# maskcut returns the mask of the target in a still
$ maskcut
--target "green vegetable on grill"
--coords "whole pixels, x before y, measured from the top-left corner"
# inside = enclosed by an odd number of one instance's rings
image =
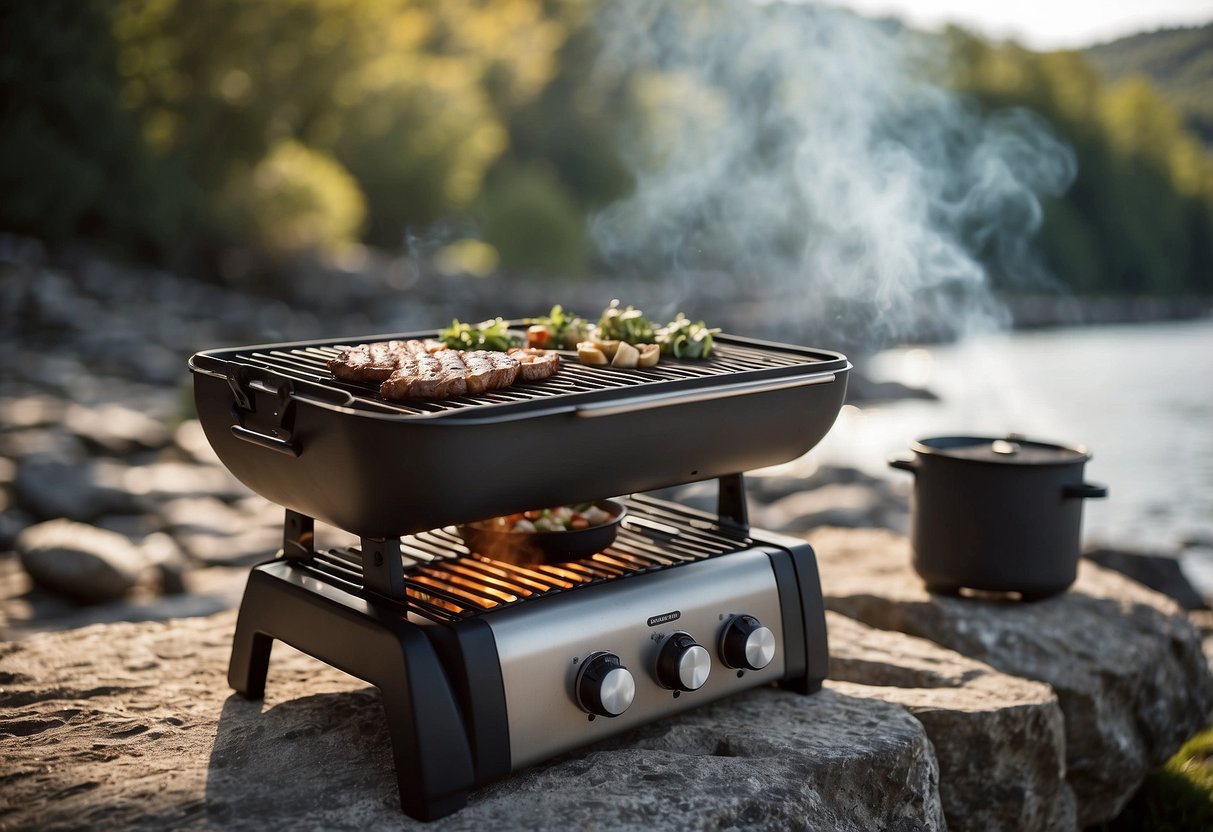
[[[526,323],[532,326],[527,334],[530,345],[541,348],[549,347],[549,343],[556,348],[575,349],[578,343],[585,340],[589,336],[590,326],[586,319],[565,312],[562,306],[558,304],[553,306],[548,316],[540,316],[526,319]],[[547,336],[540,336],[540,329]]]
[[[477,324],[462,323],[457,319],[453,320],[451,326],[439,332],[439,338],[448,348],[467,350],[490,350],[503,351],[522,345],[523,339],[518,335],[509,331],[507,323],[500,317]]]
[[[653,343],[655,332],[653,324],[644,317],[642,312],[629,305],[626,309],[620,309],[620,303],[616,298],[603,312],[598,323],[599,335],[602,340],[617,340],[632,344]]]
[[[703,359],[711,356],[713,351],[713,335],[720,332],[720,328],[708,328],[703,321],[692,322],[682,313],[678,313],[675,319],[667,325],[656,330],[655,338],[663,354],[679,358]]]

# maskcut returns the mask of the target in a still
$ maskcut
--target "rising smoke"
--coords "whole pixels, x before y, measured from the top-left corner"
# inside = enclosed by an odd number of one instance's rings
[[[984,114],[975,103],[924,79],[939,42],[888,24],[823,6],[738,0],[607,3],[597,29],[604,44],[597,75],[608,83],[627,76],[640,116],[623,130],[623,146],[637,183],[632,195],[601,212],[592,222],[592,234],[606,261],[617,268],[659,268],[693,292],[696,274],[722,272],[748,286],[758,301],[756,314],[812,327],[817,334],[872,348],[913,334],[927,323],[946,336],[998,323],[985,262],[1014,280],[1039,281],[1043,273],[1032,255],[1031,240],[1042,220],[1040,196],[1061,193],[1074,176],[1075,158],[1042,121],[1023,109]]]

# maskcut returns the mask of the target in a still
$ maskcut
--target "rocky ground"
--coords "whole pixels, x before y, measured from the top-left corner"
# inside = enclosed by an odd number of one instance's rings
[[[878,530],[821,528],[811,536],[819,555],[830,636],[830,681],[812,697],[763,688],[694,709],[527,769],[501,783],[473,791],[466,809],[424,828],[440,830],[569,828],[627,830],[794,829],[835,830],[1075,830],[1113,818],[1144,777],[1204,722],[1213,701],[1213,685],[1196,633],[1175,603],[1107,569],[1086,563],[1072,591],[1034,604],[928,596],[908,570],[904,536]],[[400,816],[389,743],[376,690],[281,644],[275,645],[264,702],[245,701],[225,684],[234,612],[167,622],[121,623],[39,635],[0,648],[0,828],[381,829],[422,828]]]
[[[16,245],[10,237],[0,244],[0,639],[106,621],[158,619],[211,613],[237,604],[248,565],[271,555],[280,545],[282,510],[250,492],[218,463],[192,413],[192,394],[186,361],[197,350],[220,346],[430,328],[437,321],[535,313],[557,299],[591,309],[602,302],[600,286],[421,275],[407,262],[387,262],[352,273],[302,269],[271,298],[161,272],[123,268],[96,257],[47,266],[36,245]],[[749,476],[747,482],[754,526],[797,534],[822,526],[873,527],[907,532],[909,483],[875,479],[855,470],[825,468],[809,478]],[[1093,556],[1196,609],[1206,607],[1170,559],[1106,548]],[[778,338],[780,322],[746,317],[746,287],[734,281],[715,288],[743,332]],[[851,373],[849,401],[862,402],[930,393],[868,382],[859,371]],[[667,303],[679,287],[632,280],[611,287],[641,305]],[[715,504],[714,484],[702,483],[669,492],[679,500],[710,509]],[[332,530],[334,545],[346,538]]]
[[[165,273],[126,269],[93,257],[51,267],[42,262],[37,248],[0,242],[0,639],[103,621],[158,619],[211,613],[237,604],[248,565],[271,555],[280,546],[282,510],[249,492],[218,463],[194,418],[187,360],[196,350],[243,344],[430,328],[457,315],[464,319],[541,313],[557,298],[589,308],[604,304],[599,287],[419,275],[405,262],[349,273],[302,270],[274,299]],[[906,527],[906,493],[852,471],[824,470],[812,480],[754,481],[755,523],[796,532],[821,524]],[[852,400],[927,393],[873,384],[853,373]],[[617,287],[639,303],[660,301],[662,288],[635,282]]]
[[[532,313],[551,303],[552,286],[419,277],[404,266],[378,274],[302,274],[284,302],[165,274],[131,271],[94,259],[56,268],[0,247],[0,704],[0,740],[13,752],[0,775],[17,826],[251,826],[291,819],[314,828],[395,825],[397,818],[388,751],[366,687],[289,650],[271,672],[287,676],[264,709],[229,697],[223,678],[232,620],[250,565],[271,556],[281,543],[282,509],[251,493],[218,463],[193,415],[186,359],[199,348],[429,328],[438,320]],[[670,828],[740,825],[783,828],[802,817],[823,828],[941,828],[1011,828],[1070,829],[1112,817],[1143,776],[1204,722],[1213,703],[1191,622],[1213,632],[1213,616],[1170,559],[1108,549],[1092,552],[1075,592],[1022,609],[926,596],[907,566],[908,488],[848,470],[822,469],[809,478],[747,476],[753,525],[813,539],[821,554],[831,615],[832,681],[826,694],[807,700],[767,691],[725,708],[706,709],[536,770],[481,794],[448,828],[501,824],[523,800],[556,814],[576,802],[588,771],[609,795],[641,790],[614,815],[574,815],[588,827],[652,828],[652,811],[692,781],[703,804]],[[331,785],[301,777],[268,802],[256,783],[321,757],[335,760]],[[668,493],[691,506],[715,507],[715,485],[699,482]],[[850,389],[854,401],[914,393],[870,384],[856,373]],[[792,726],[773,756],[770,736],[747,727],[747,718]],[[638,284],[626,288],[639,305],[662,290]],[[1130,574],[1191,612],[1122,578],[1110,569]],[[321,529],[322,543],[336,545],[350,538],[337,530]],[[775,782],[783,790],[774,802],[759,784]],[[592,290],[564,287],[561,300]],[[883,783],[876,799],[867,778]]]

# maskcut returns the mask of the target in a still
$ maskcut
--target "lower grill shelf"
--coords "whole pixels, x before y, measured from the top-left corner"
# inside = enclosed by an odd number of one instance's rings
[[[405,601],[409,611],[432,621],[448,621],[469,617],[546,595],[752,548],[754,540],[733,528],[726,528],[717,517],[641,496],[631,498],[616,541],[604,551],[584,559],[556,564],[513,565],[473,554],[452,527],[403,537],[400,545],[404,574]],[[316,552],[308,567],[324,579],[349,590],[363,589],[363,552],[356,547]]]

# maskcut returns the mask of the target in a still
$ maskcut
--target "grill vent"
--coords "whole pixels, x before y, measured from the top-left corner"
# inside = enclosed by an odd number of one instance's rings
[[[514,565],[485,558],[470,551],[453,528],[433,530],[401,539],[409,611],[434,621],[447,621],[471,616],[546,595],[751,548],[753,540],[728,534],[713,516],[637,497],[628,501],[628,511],[615,542],[603,552],[581,560],[557,564]],[[326,578],[350,588],[362,585],[361,553],[355,547],[316,554],[312,567]]]

